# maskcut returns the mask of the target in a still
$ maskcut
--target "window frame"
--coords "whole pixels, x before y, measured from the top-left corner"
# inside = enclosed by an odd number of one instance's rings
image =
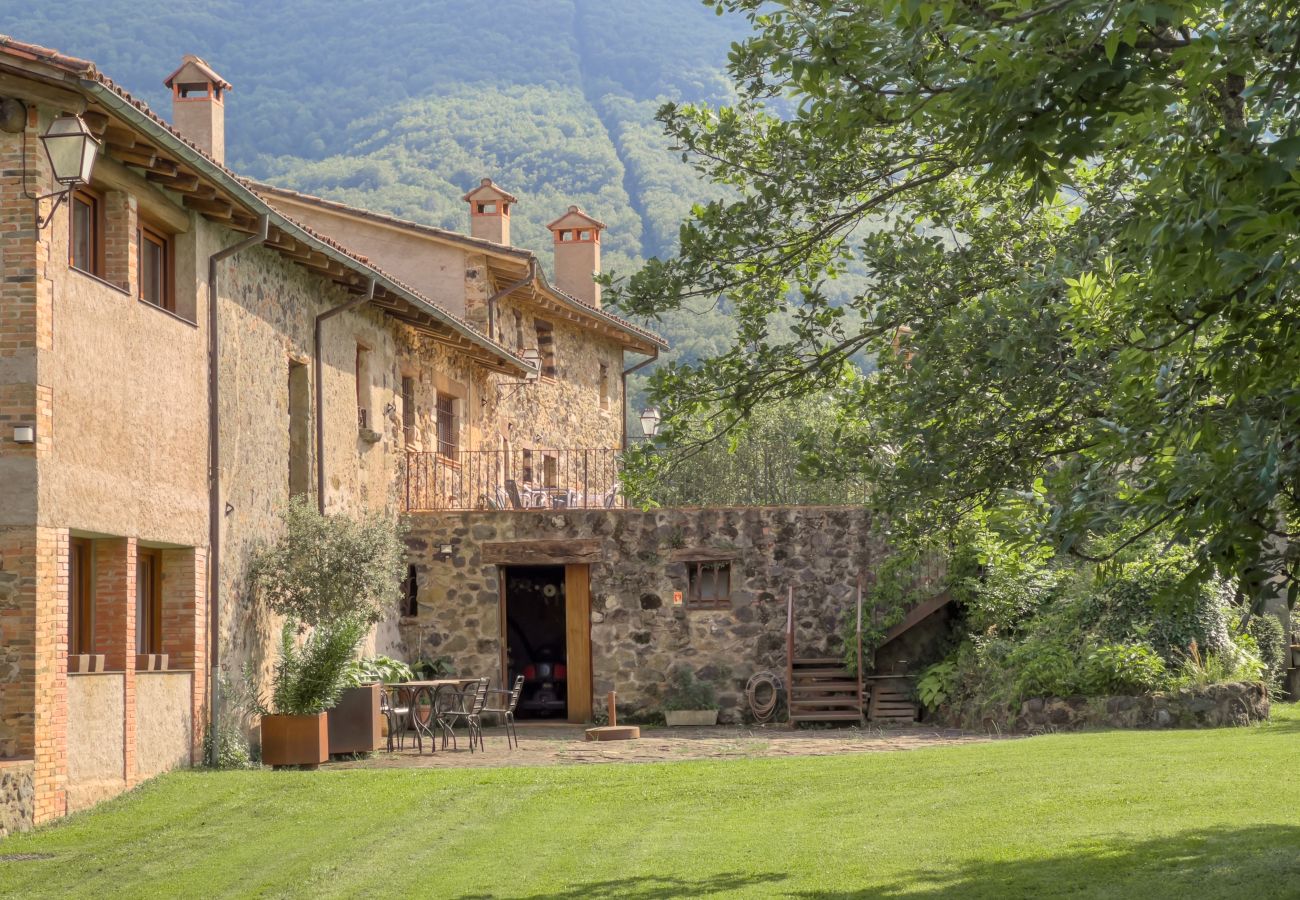
[[[68,630],[68,654],[73,655],[94,654],[95,598],[94,583],[95,579],[94,550],[93,542],[89,538],[71,537],[69,541],[68,582],[69,613]]]
[[[610,374],[610,366],[603,362],[599,364],[598,382],[599,398],[599,408],[603,411],[608,411],[611,407],[612,403],[609,374]]]
[[[162,612],[162,580],[161,551],[151,548],[138,548],[136,570],[136,628],[135,643],[137,655],[163,653]],[[142,608],[145,615],[141,621]]]
[[[172,235],[144,221],[140,221],[137,230],[137,298],[142,302],[176,315],[176,300],[174,254],[174,240]],[[162,270],[160,278],[160,303],[145,297],[144,290],[146,281],[145,270],[145,245],[147,241],[160,249],[159,257]]]
[[[729,559],[715,559],[713,560],[692,560],[686,562],[687,572],[687,589],[684,596],[685,608],[709,610],[728,609],[732,607],[732,587],[731,570],[733,561]],[[702,592],[704,569],[714,570],[714,587],[716,592],[718,577],[716,573],[720,572],[725,580],[723,590],[705,600]]]
[[[445,459],[457,461],[460,450],[460,412],[458,406],[460,398],[450,392],[438,390],[435,399],[435,438],[437,454]],[[450,440],[444,440],[444,428],[450,436]]]
[[[69,199],[68,232],[68,262],[69,268],[103,281],[106,276],[105,236],[105,199],[102,193],[83,186],[75,189]],[[90,242],[90,269],[77,265],[75,255],[77,244],[77,207],[79,203],[90,207],[90,214],[89,220],[91,229]]]

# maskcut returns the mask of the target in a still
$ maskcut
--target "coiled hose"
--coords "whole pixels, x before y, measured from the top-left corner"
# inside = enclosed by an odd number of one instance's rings
[[[782,682],[780,677],[774,673],[766,671],[756,673],[749,678],[745,690],[745,695],[751,712],[757,724],[764,724],[771,720],[776,711]],[[765,687],[771,692],[761,700],[758,692]]]

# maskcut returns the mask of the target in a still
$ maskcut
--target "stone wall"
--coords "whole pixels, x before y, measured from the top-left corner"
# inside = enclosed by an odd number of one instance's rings
[[[34,762],[30,760],[0,760],[0,839],[16,832],[28,831],[33,827],[35,810]]]
[[[1238,726],[1268,720],[1270,705],[1267,689],[1260,683],[1225,683],[1199,688],[1134,696],[1050,698],[1032,698],[1015,707],[992,711],[958,710],[939,717],[957,726],[983,730],[995,728],[1029,732],[1105,727],[1112,728],[1189,728]]]
[[[797,617],[797,652],[807,655],[839,654],[839,629],[854,609],[858,575],[870,574],[884,551],[870,535],[870,516],[860,508],[782,508],[488,512],[412,515],[408,542],[419,583],[419,615],[400,621],[401,643],[390,649],[413,661],[447,655],[459,673],[501,677],[500,566],[483,562],[483,544],[514,541],[597,542],[598,560],[590,565],[591,629],[595,697],[617,688],[621,710],[632,717],[657,712],[666,678],[676,666],[687,666],[702,678],[718,681],[722,721],[738,721],[744,713],[743,685],[757,670],[785,671],[786,589],[794,587]],[[694,559],[731,561],[731,605],[723,609],[695,609],[674,605],[674,592],[687,592],[687,564]],[[451,560],[441,561],[436,554],[443,543],[455,548]]]

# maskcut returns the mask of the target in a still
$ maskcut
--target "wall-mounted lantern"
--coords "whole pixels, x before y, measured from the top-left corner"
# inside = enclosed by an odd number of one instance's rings
[[[34,426],[28,425],[15,426],[13,433],[13,439],[15,443],[24,444],[31,444],[35,443],[35,431]]]
[[[449,561],[454,555],[454,546],[450,543],[444,543],[439,546],[438,552],[438,556],[441,561]]]
[[[77,186],[89,183],[95,162],[101,146],[80,116],[65,114],[54,120],[44,135],[40,138],[50,163],[55,181],[62,186],[60,190],[35,198],[37,206],[37,230],[43,229],[51,220],[58,207]],[[51,197],[58,197],[48,215],[43,218],[39,215],[39,202]]]
[[[646,438],[653,439],[657,433],[661,419],[659,411],[654,406],[644,409],[640,416],[640,420],[643,432]]]

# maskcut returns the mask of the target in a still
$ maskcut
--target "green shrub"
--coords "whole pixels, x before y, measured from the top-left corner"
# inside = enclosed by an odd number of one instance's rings
[[[1256,643],[1259,657],[1264,667],[1265,678],[1272,689],[1280,685],[1288,667],[1289,646],[1281,623],[1275,616],[1265,614],[1252,616],[1248,625],[1248,632]]]
[[[926,668],[918,681],[916,689],[918,698],[926,710],[934,711],[955,696],[959,674],[957,663],[955,659],[950,658]]]
[[[1007,657],[1008,666],[1014,674],[1014,693],[1011,699],[1018,701],[1026,698],[1040,696],[1070,696],[1081,692],[1081,682],[1077,651],[1061,641],[1049,638],[1031,637],[1015,647]]]
[[[661,705],[665,711],[713,709],[717,707],[716,693],[713,685],[709,682],[697,680],[689,668],[679,667],[671,673],[668,686]]]
[[[345,618],[323,623],[308,635],[300,648],[297,644],[298,625],[292,620],[286,621],[282,630],[280,656],[275,668],[272,686],[272,711],[280,715],[315,715],[326,711],[336,705],[346,684],[348,668],[355,650],[369,628],[362,618]]]
[[[250,567],[250,579],[273,612],[313,626],[345,618],[360,617],[367,625],[379,621],[397,599],[406,570],[406,553],[399,527],[380,513],[354,518],[343,515],[322,516],[309,497],[297,497],[282,511],[283,532],[276,542],[260,551]]]
[[[1083,670],[1083,685],[1085,693],[1095,696],[1141,693],[1159,689],[1165,685],[1167,678],[1165,662],[1150,646],[1143,644],[1108,644],[1096,648],[1087,655]]]
[[[351,661],[345,670],[345,681],[348,687],[354,687],[375,683],[389,684],[400,683],[413,680],[413,671],[406,663],[384,656],[377,656]]]
[[[1218,653],[1202,653],[1194,641],[1189,647],[1173,680],[1175,686],[1183,688],[1199,688],[1218,683],[1249,682],[1262,681],[1264,674],[1264,666],[1257,655],[1252,654],[1248,646],[1230,642],[1227,648]]]

